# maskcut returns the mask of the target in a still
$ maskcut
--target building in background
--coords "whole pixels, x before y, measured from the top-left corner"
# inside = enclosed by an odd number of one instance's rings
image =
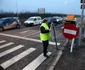
[[[38,13],[41,14],[45,14],[45,8],[38,8]]]

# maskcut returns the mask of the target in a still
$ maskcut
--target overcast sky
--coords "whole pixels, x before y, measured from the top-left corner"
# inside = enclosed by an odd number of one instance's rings
[[[80,0],[0,0],[0,12],[2,10],[8,12],[8,11],[15,12],[16,12],[18,8],[18,12],[26,12],[24,11],[37,12],[38,10],[38,8],[45,8],[46,13],[47,12],[54,13],[63,13],[76,14],[80,14],[81,16],[81,12],[80,5],[81,5]]]

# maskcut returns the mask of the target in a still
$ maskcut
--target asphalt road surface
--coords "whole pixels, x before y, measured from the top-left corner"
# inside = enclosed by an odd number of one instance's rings
[[[45,70],[50,63],[51,60],[49,59],[53,56],[50,56],[50,58],[45,58],[42,53],[43,51],[43,49],[41,41],[39,39],[39,33],[40,33],[39,29],[40,25],[36,26],[28,27],[23,26],[19,29],[14,29],[6,30],[2,32],[0,32],[0,65],[6,70]],[[63,37],[62,32],[62,26],[64,25],[60,24],[56,27],[57,43],[58,47],[61,47],[65,41],[66,39]],[[51,40],[50,41],[48,49],[48,55],[52,55],[55,49],[56,49],[55,44],[55,42]]]
[[[73,49],[72,54],[70,51],[70,47],[72,46],[68,45],[66,46],[61,57],[55,66],[56,67],[52,70],[85,70],[85,39],[82,38],[81,42],[81,46],[80,47],[76,45],[79,43],[75,43],[75,45]],[[78,24],[81,24],[80,18],[78,21]],[[84,19],[84,24],[85,22],[85,17]],[[83,36],[82,35],[82,37],[83,37]],[[79,37],[78,36],[78,38],[79,38]]]
[[[43,51],[42,43],[39,39],[39,37],[40,29],[39,31],[40,25],[30,27],[26,27],[22,25],[23,26],[19,29],[12,29],[6,30],[2,32],[0,32],[0,65],[6,70],[44,70],[50,65],[51,61],[52,58],[53,60],[54,56],[52,56],[54,51],[56,50],[55,42],[52,40],[50,40],[48,50],[48,55],[50,55],[50,58],[47,58],[43,57],[42,53]],[[57,43],[57,47],[60,48],[62,47],[66,40],[67,39],[63,36],[62,31],[63,24],[60,24],[56,26],[56,31]],[[79,22],[80,20],[79,18],[77,22],[81,23]],[[55,70],[57,69],[57,65],[55,69]],[[62,60],[63,59],[59,60],[62,61]],[[61,64],[61,62],[58,63]],[[60,70],[59,67],[58,69]]]

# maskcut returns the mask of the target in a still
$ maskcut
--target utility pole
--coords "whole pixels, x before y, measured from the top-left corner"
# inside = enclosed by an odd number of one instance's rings
[[[56,33],[55,27],[55,23],[53,23],[53,28],[54,38],[56,46],[56,51],[58,49],[57,44]]]
[[[83,5],[81,6],[82,10],[81,18],[81,22],[79,32],[79,41],[78,46],[81,46],[81,42],[82,30],[83,19],[84,11],[84,2],[85,0],[80,0],[82,1],[81,2],[83,1]]]

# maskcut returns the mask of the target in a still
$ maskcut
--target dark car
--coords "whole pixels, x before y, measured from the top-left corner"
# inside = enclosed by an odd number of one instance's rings
[[[57,24],[58,23],[62,23],[63,18],[56,16],[52,17],[52,18],[56,19]]]
[[[0,29],[3,30],[13,28],[20,28],[21,24],[18,17],[4,17],[6,18],[1,18],[0,21]]]

